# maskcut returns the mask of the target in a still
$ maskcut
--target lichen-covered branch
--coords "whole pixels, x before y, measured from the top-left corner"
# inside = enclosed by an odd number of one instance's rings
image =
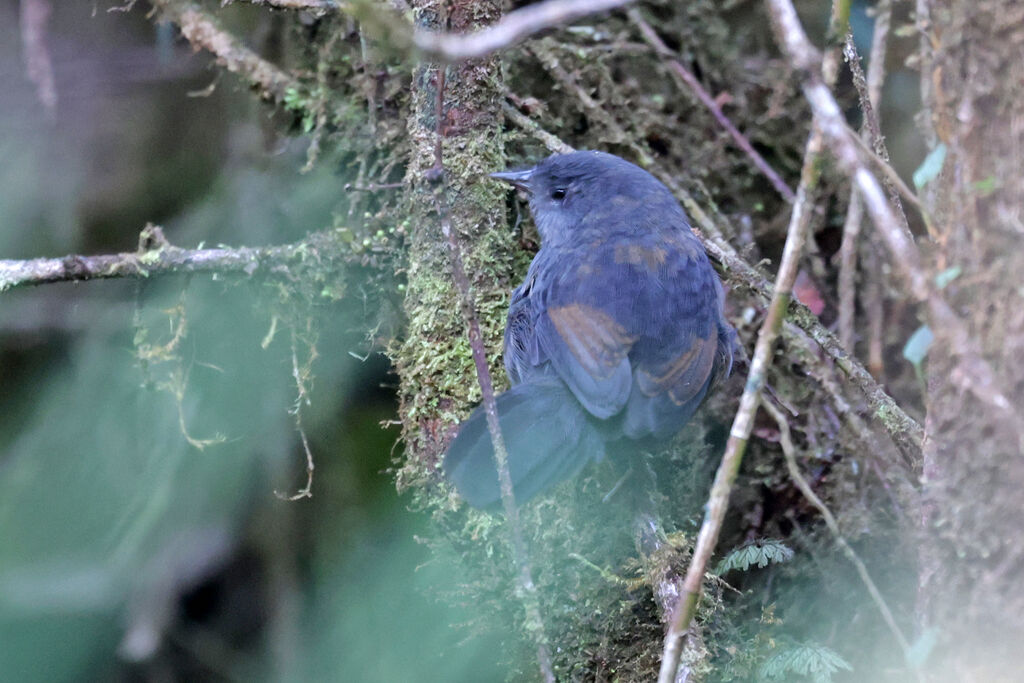
[[[225,275],[251,276],[261,273],[285,273],[290,266],[298,265],[310,258],[323,258],[337,255],[335,243],[326,234],[318,234],[296,244],[266,247],[221,247],[206,249],[185,249],[168,244],[157,226],[147,226],[137,252],[90,256],[72,255],[56,258],[41,258],[21,260],[0,260],[0,292],[15,288],[62,282],[71,282],[98,279],[122,279],[149,278],[160,275],[210,273]]]
[[[235,36],[223,28],[215,17],[198,4],[177,0],[150,0],[153,5],[165,19],[177,25],[183,36],[193,47],[205,49],[214,54],[218,64],[241,77],[259,90],[261,97],[280,103],[284,101],[287,94],[300,90],[299,81],[282,69],[262,58],[246,46]]]

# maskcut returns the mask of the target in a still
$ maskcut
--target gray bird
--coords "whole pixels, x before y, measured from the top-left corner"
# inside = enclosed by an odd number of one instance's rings
[[[505,332],[504,363],[513,388],[496,398],[516,500],[522,502],[576,473],[589,461],[601,459],[612,444],[663,440],[677,433],[690,419],[711,387],[730,372],[737,345],[735,329],[723,318],[723,288],[682,208],[666,187],[646,171],[612,154],[589,151],[550,156],[532,168],[491,174],[525,191],[542,241],[524,282],[513,292]],[[491,439],[481,406],[462,424],[445,457],[444,468],[460,495],[474,507],[489,508],[501,502]]]

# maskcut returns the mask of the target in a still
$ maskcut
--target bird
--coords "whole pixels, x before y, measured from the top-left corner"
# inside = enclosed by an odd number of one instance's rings
[[[736,331],[724,315],[724,289],[682,207],[665,185],[643,169],[615,155],[595,150],[549,155],[533,167],[489,174],[525,192],[542,242],[523,281],[511,295],[504,337],[504,365],[512,387],[496,397],[498,418],[505,444],[515,500],[520,504],[576,474],[589,462],[602,460],[610,449],[656,443],[675,435],[689,421],[711,388],[729,375],[739,348]],[[475,508],[494,509],[502,503],[492,442],[482,405],[461,424],[444,457],[443,470],[462,498]]]

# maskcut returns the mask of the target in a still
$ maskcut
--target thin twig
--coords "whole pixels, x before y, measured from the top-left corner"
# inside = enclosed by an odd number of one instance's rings
[[[658,683],[671,683],[675,681],[685,635],[695,615],[707,566],[716,544],[727,509],[732,486],[738,473],[753,425],[761,391],[772,360],[775,342],[782,327],[807,234],[811,210],[808,200],[818,181],[818,168],[816,163],[805,163],[790,221],[788,232],[771,302],[759,332],[746,384],[714,482],[705,507],[705,513],[691,561],[684,580],[683,591],[668,627]],[[823,136],[816,126],[807,143],[805,160],[818,159],[823,148]]]
[[[684,637],[695,615],[707,566],[716,545],[728,506],[731,491],[749,440],[763,387],[772,362],[775,343],[782,329],[792,290],[799,269],[800,259],[808,236],[814,198],[820,176],[820,161],[825,148],[825,135],[816,116],[806,145],[800,180],[772,297],[763,323],[759,331],[747,380],[719,468],[706,504],[704,518],[684,583],[684,592],[666,634],[659,683],[671,683],[675,680]],[[849,0],[833,0],[829,27],[830,43],[844,33],[849,19]],[[838,45],[833,45],[819,65],[822,81],[832,84],[837,79],[840,56]]]
[[[638,9],[627,10],[627,15],[632,23],[639,29],[644,39],[665,61],[681,88],[688,88],[711,113],[716,120],[729,134],[737,145],[750,159],[753,164],[769,181],[776,190],[787,202],[792,203],[796,200],[792,190],[778,174],[754,148],[749,139],[740,132],[724,113],[716,101],[702,86],[695,76],[686,69],[676,56],[661,39],[656,32],[644,19]]]
[[[537,588],[534,582],[508,465],[508,453],[501,430],[493,385],[481,331],[462,257],[462,250],[457,233],[451,224],[447,198],[443,160],[443,103],[446,67],[438,66],[436,116],[437,123],[434,166],[428,172],[428,181],[434,185],[434,198],[442,233],[447,240],[451,261],[452,277],[459,294],[460,307],[468,330],[468,337],[480,387],[485,415],[494,450],[494,457],[499,479],[502,503],[509,526],[513,556],[517,571],[517,584],[527,619],[527,629],[534,638],[537,651],[538,664],[546,682],[555,682],[551,657],[542,619]]]
[[[293,326],[291,330],[291,336],[290,343],[293,378],[296,384],[297,396],[291,412],[294,417],[294,423],[302,444],[306,460],[306,473],[307,477],[305,486],[292,496],[275,490],[273,494],[281,500],[294,501],[304,498],[312,498],[311,488],[313,483],[314,471],[314,459],[302,421],[302,407],[312,405],[306,386],[305,379],[317,354],[315,348],[310,348],[310,355],[301,370],[297,358],[297,335]]]
[[[910,661],[910,644],[896,622],[892,612],[870,575],[864,563],[845,539],[842,534],[837,521],[828,508],[812,488],[800,471],[796,461],[795,451],[788,422],[783,414],[768,401],[762,401],[761,405],[774,419],[779,428],[780,440],[790,477],[806,499],[818,510],[841,550],[854,567],[890,631],[902,650],[906,661]],[[915,677],[919,680],[924,680],[919,671],[915,671]]]
[[[889,251],[893,263],[903,276],[913,297],[927,304],[934,330],[943,336],[961,363],[951,378],[955,385],[972,393],[985,404],[995,407],[1010,419],[1015,419],[1014,410],[991,367],[982,357],[976,341],[933,283],[922,263],[916,244],[907,238],[879,183],[860,156],[855,138],[850,133],[838,104],[816,69],[822,58],[809,40],[790,0],[766,0],[778,44],[793,66],[802,73],[804,94],[822,127],[831,150],[835,155],[841,169],[852,177],[864,199],[866,208]]]
[[[857,91],[864,119],[863,136],[854,136],[862,142],[869,141],[876,163],[885,169],[883,180],[900,223],[906,234],[907,239],[914,240],[900,198],[901,193],[913,197],[912,202],[924,213],[920,203],[891,166],[888,150],[881,132],[880,122],[876,110],[876,103],[872,100],[867,79],[862,69],[859,56],[852,34],[848,32],[844,46],[844,55],[850,68],[854,84]],[[925,215],[925,221],[931,220]]]
[[[838,334],[840,342],[851,354],[855,351],[855,336],[854,329],[856,314],[856,297],[857,255],[863,215],[863,205],[857,190],[852,189],[844,222],[839,255],[838,298]]]
[[[856,316],[856,284],[858,244],[863,220],[863,205],[860,195],[851,187],[839,256],[838,293],[839,297],[838,328],[841,343],[852,353],[855,347],[854,327]],[[885,62],[892,15],[892,0],[880,0],[876,8],[868,71],[863,88],[859,93],[863,108],[865,100],[871,107],[876,127],[881,128],[877,113],[885,77]],[[881,312],[880,302],[871,298],[865,306],[874,317]],[[875,332],[882,330],[882,325],[872,316],[868,331]],[[867,289],[874,296],[880,296],[881,288],[872,283]],[[869,341],[869,348],[875,348],[878,344],[873,335]],[[880,269],[870,264],[871,273],[880,274]],[[865,126],[861,136],[869,135]]]

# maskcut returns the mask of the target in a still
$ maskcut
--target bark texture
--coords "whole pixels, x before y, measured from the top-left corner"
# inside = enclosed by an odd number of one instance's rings
[[[929,38],[936,49],[933,62],[925,65],[925,95],[934,97],[928,124],[949,153],[937,182],[935,273],[958,267],[963,272],[948,288],[949,299],[968,322],[984,355],[996,370],[1007,396],[1015,406],[1024,406],[1024,249],[1024,178],[1020,167],[1024,146],[1024,6],[1015,0],[961,0],[933,5]],[[960,370],[944,342],[942,329],[935,329],[936,341],[930,352],[925,474],[926,490],[920,612],[924,625],[934,625],[950,647],[939,647],[929,663],[940,680],[975,681],[1019,680],[1019,648],[1024,639],[1024,534],[1024,454],[1019,410],[1000,412],[955,389],[950,376]]]
[[[505,375],[498,362],[504,319],[497,311],[507,309],[507,297],[513,286],[514,242],[505,219],[505,188],[487,179],[487,174],[504,167],[499,60],[494,57],[446,67],[424,64],[415,69],[412,91],[412,105],[407,128],[412,147],[406,175],[410,226],[408,257],[408,291],[404,305],[409,319],[405,339],[396,355],[407,458],[399,477],[400,487],[413,486],[419,491],[440,478],[440,458],[456,424],[481,397],[453,282],[445,238],[441,233],[434,192],[427,179],[434,164],[438,130],[442,134],[445,191],[453,229],[458,232],[494,376],[500,385]],[[493,23],[501,16],[499,2],[444,2],[425,0],[413,3],[419,26],[434,30],[465,32]],[[437,113],[439,68],[446,68],[442,112]]]

